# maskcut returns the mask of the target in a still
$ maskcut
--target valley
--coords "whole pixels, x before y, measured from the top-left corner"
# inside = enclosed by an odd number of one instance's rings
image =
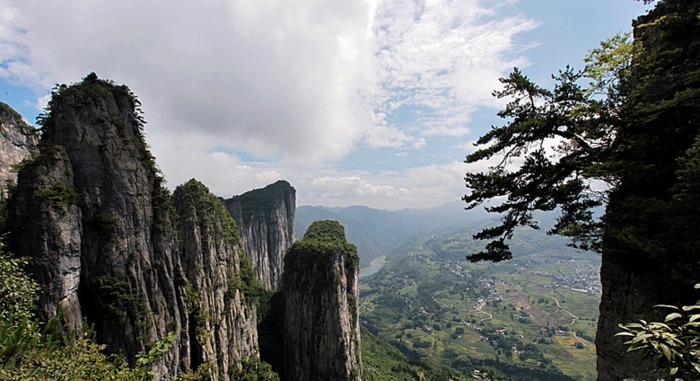
[[[539,231],[522,231],[513,241],[516,254],[513,260],[500,263],[469,263],[464,256],[478,245],[471,239],[470,228],[451,232],[435,233],[412,239],[394,252],[380,271],[362,278],[360,292],[361,323],[370,331],[398,348],[412,360],[438,364],[457,370],[464,376],[491,374],[514,379],[530,378],[557,380],[592,380],[596,378],[594,340],[600,295],[599,258],[594,254],[577,252],[566,247],[564,240],[547,236]]]

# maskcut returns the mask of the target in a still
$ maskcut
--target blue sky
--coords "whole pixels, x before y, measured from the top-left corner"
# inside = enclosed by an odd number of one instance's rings
[[[363,205],[386,209],[430,207],[458,199],[464,194],[463,175],[469,168],[462,162],[472,143],[493,124],[501,124],[495,115],[503,104],[490,94],[515,65],[541,84],[551,84],[550,75],[568,64],[581,69],[583,57],[600,41],[630,29],[631,20],[651,6],[633,0],[385,0],[207,0],[199,1],[175,0],[167,2],[132,0],[89,2],[74,0],[0,0],[0,97],[33,123],[55,83],[75,83],[90,72],[129,86],[143,102],[147,140],[171,188],[195,177],[225,198],[285,178],[297,189],[298,205],[352,206]]]

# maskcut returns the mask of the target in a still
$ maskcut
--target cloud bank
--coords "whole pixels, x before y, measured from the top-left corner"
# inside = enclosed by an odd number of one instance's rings
[[[0,80],[32,88],[45,103],[48,90],[56,83],[73,83],[93,71],[102,77],[128,84],[144,103],[147,139],[171,186],[196,176],[218,194],[226,196],[264,185],[279,178],[289,179],[298,190],[300,202],[327,205],[362,204],[392,208],[436,204],[461,196],[463,167],[453,160],[394,171],[369,168],[342,170],[337,167],[350,153],[361,151],[397,155],[388,149],[402,149],[405,156],[419,155],[438,138],[459,139],[468,135],[471,117],[479,107],[496,105],[489,93],[498,86],[497,78],[524,61],[512,37],[537,26],[533,20],[517,16],[502,17],[499,9],[512,5],[512,1],[328,0],[220,0],[164,2],[133,0],[91,2],[81,1],[0,0]]]

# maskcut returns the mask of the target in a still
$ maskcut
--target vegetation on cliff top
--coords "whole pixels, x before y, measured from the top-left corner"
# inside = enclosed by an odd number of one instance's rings
[[[238,227],[234,219],[225,209],[220,199],[213,195],[205,185],[195,179],[191,179],[186,183],[177,187],[172,195],[177,215],[178,227],[183,224],[182,218],[189,215],[193,212],[198,219],[197,223],[202,226],[207,226],[211,228],[216,225],[220,225],[223,240],[231,249],[238,247],[239,272],[229,268],[227,273],[229,288],[227,295],[231,295],[238,289],[248,301],[255,302],[260,295],[262,287],[256,278],[249,260],[243,251]]]
[[[20,114],[15,110],[4,102],[0,102],[0,124],[7,123],[11,121],[17,123],[17,127],[24,133],[30,133],[35,131],[34,127],[26,123]]]
[[[303,271],[315,265],[321,265],[328,266],[331,254],[339,252],[342,253],[347,268],[356,267],[360,264],[356,246],[347,242],[345,236],[345,231],[342,225],[336,221],[325,220],[313,222],[307,230],[302,240],[294,242],[285,255],[284,260],[285,272],[290,272]]]
[[[133,92],[125,85],[116,85],[113,81],[101,79],[94,73],[90,73],[80,82],[69,85],[63,84],[57,85],[52,89],[51,96],[46,108],[37,118],[37,123],[42,131],[42,143],[47,140],[43,136],[52,134],[52,128],[57,122],[54,118],[54,113],[66,105],[79,110],[92,108],[96,109],[103,108],[100,112],[92,116],[99,123],[110,124],[114,126],[124,142],[133,144],[135,151],[133,155],[138,158],[153,177],[158,189],[165,181],[155,162],[155,158],[151,153],[144,137],[143,130],[146,123],[141,108],[141,103]],[[104,109],[105,102],[112,99],[116,102],[122,115],[109,115]]]
[[[263,218],[272,210],[278,207],[280,200],[283,200],[286,193],[293,189],[288,182],[281,180],[260,189],[255,189],[234,197],[229,201],[236,201],[240,202],[241,212],[244,221],[249,221],[252,217]]]

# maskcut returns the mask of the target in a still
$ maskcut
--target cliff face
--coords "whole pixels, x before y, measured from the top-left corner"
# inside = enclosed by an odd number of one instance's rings
[[[1,192],[0,197],[5,199],[7,190],[6,186],[7,182],[16,183],[17,179],[17,173],[13,171],[13,167],[30,156],[31,152],[38,142],[38,135],[35,130],[24,122],[19,114],[4,103],[0,102],[0,186]]]
[[[185,270],[186,288],[188,298],[189,330],[191,354],[190,368],[194,369],[203,364],[213,365],[209,372],[209,380],[228,380],[229,371],[251,356],[258,357],[256,309],[250,294],[258,286],[247,257],[243,254],[237,226],[218,198],[211,194],[205,186],[194,179],[185,184],[176,188],[173,194],[174,202],[179,218],[178,223],[182,264]]]
[[[65,315],[64,322],[72,329],[79,328],[82,318],[80,303],[78,299],[78,288],[81,272],[82,212],[79,206],[80,199],[73,187],[74,176],[70,162],[63,147],[48,144],[43,147],[41,155],[32,162],[25,165],[19,175],[16,193],[8,216],[11,228],[15,233],[11,235],[10,247],[12,252],[33,258],[31,269],[35,277],[44,287],[44,291],[40,296],[37,313],[43,321],[56,315],[56,308],[60,304]]]
[[[98,341],[105,344],[110,352],[122,352],[133,362],[137,353],[146,349],[148,344],[173,331],[180,338],[166,357],[163,367],[155,370],[159,375],[175,370],[186,351],[182,344],[187,342],[185,327],[187,323],[184,277],[178,261],[170,216],[153,160],[145,145],[141,132],[142,123],[136,110],[136,100],[125,86],[115,86],[92,75],[76,86],[62,87],[53,93],[49,113],[44,118],[39,157],[21,171],[17,197],[12,201],[8,225],[11,232],[10,248],[16,254],[34,258],[31,269],[48,288],[47,294],[43,295],[39,308],[45,316],[55,315],[58,301],[64,301],[62,309],[67,312],[66,325],[79,327],[81,314],[95,325]],[[36,219],[27,220],[34,213],[40,213]]]
[[[56,88],[46,114],[41,116],[42,136],[31,159],[21,165],[15,194],[8,200],[9,249],[17,256],[30,258],[29,270],[42,286],[37,313],[44,321],[62,312],[61,322],[70,329],[80,330],[84,318],[95,327],[97,342],[106,345],[109,353],[123,353],[133,365],[139,352],[146,351],[156,341],[172,335],[174,339],[163,360],[151,369],[161,380],[195,368],[212,380],[240,379],[263,369],[256,364],[259,357],[256,305],[260,302],[266,309],[265,316],[284,317],[285,355],[277,356],[276,364],[285,356],[291,380],[338,379],[360,379],[361,369],[358,306],[358,259],[355,246],[347,244],[342,226],[328,221],[311,226],[303,241],[288,251],[285,269],[284,293],[263,292],[259,279],[271,290],[281,287],[283,256],[294,239],[295,190],[285,181],[228,200],[225,205],[196,179],[176,188],[172,195],[162,185],[163,180],[144,141],[137,100],[126,86],[117,86],[92,74],[78,84]],[[234,217],[242,223],[240,231]],[[268,367],[262,372],[271,377]],[[281,341],[282,332],[274,340]]]
[[[244,250],[251,262],[258,280],[266,289],[277,290],[281,282],[284,254],[294,241],[295,231],[295,190],[287,181],[279,181],[262,189],[253,190],[224,201],[225,206],[236,221],[240,229]]]
[[[343,228],[337,221],[317,221],[310,226],[302,240],[293,244],[286,254],[283,281],[285,312],[284,334],[285,344],[285,373],[288,380],[360,380],[362,373],[360,346],[358,272],[359,261],[355,246],[347,243]]]
[[[152,369],[160,379],[206,364],[211,380],[226,380],[248,357],[258,357],[256,315],[252,294],[258,286],[247,258],[243,255],[237,226],[218,199],[199,183],[192,181],[178,189],[173,197],[161,186],[162,181],[143,139],[137,101],[127,88],[98,79],[92,74],[76,85],[60,87],[54,92],[47,115],[43,116],[43,132],[37,155],[20,170],[16,194],[10,201],[8,224],[11,251],[18,256],[30,257],[30,272],[44,287],[37,311],[43,320],[56,315],[60,304],[64,325],[79,330],[84,316],[95,326],[98,342],[105,344],[110,353],[122,352],[132,364],[137,354],[172,332],[175,338],[163,361]]]
[[[662,321],[667,311],[652,307],[657,304],[688,305],[697,302],[697,296],[692,291],[700,270],[700,254],[697,249],[700,236],[697,226],[700,222],[699,181],[697,168],[698,152],[691,149],[700,132],[700,81],[700,20],[696,17],[700,10],[700,3],[674,0],[655,3],[655,9],[635,20],[634,37],[637,48],[631,66],[630,90],[621,109],[621,117],[626,123],[617,132],[622,147],[617,155],[623,169],[619,183],[610,195],[606,212],[601,272],[602,294],[596,339],[598,375],[599,380],[658,379],[649,371],[657,365],[648,359],[643,359],[636,353],[627,353],[623,338],[613,336],[621,330],[617,324],[635,322],[641,319],[648,321]]]

